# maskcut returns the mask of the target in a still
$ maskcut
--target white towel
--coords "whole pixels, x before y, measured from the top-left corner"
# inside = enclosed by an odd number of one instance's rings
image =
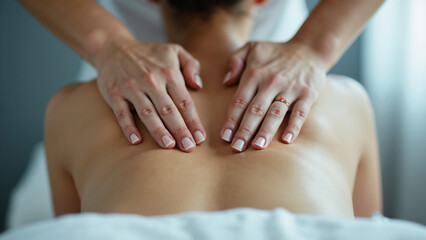
[[[0,236],[0,240],[16,240],[20,239],[43,240],[51,240],[55,239],[68,240],[75,239],[82,240],[86,239],[95,240],[126,239],[124,240],[143,239],[203,240],[214,239],[222,240],[233,239],[255,240],[272,239],[298,239],[320,240],[347,239],[352,240],[384,239],[388,240],[397,239],[405,239],[414,240],[426,239],[426,227],[415,223],[399,220],[392,220],[382,217],[358,219],[332,218],[310,215],[293,214],[282,208],[267,211],[250,208],[237,208],[228,210],[215,212],[188,212],[179,214],[150,217],[126,214],[105,214],[89,213],[68,215],[59,218],[36,223],[25,227],[12,230]]]

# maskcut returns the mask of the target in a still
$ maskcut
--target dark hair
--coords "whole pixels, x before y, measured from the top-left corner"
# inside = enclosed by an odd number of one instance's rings
[[[236,6],[242,1],[240,0],[168,0],[169,5],[178,12],[181,13],[194,14],[206,16],[210,15],[216,8],[224,8],[231,11],[234,11]]]

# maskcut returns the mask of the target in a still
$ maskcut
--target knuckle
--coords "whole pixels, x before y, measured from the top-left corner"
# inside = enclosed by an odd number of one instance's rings
[[[178,103],[178,107],[180,111],[184,112],[187,111],[191,109],[193,105],[193,102],[191,100],[185,99],[183,100]]]
[[[118,122],[120,122],[126,118],[126,115],[124,110],[122,109],[121,109],[117,111],[116,116]]]
[[[148,106],[150,107],[145,107],[140,110],[140,112],[143,118],[144,117],[148,117],[146,118],[153,117],[155,113],[155,111],[152,107]]]
[[[150,85],[151,87],[155,87],[157,86],[156,77],[155,79],[155,74],[152,72],[144,72],[144,75],[147,81],[148,85]]]
[[[294,124],[293,124],[289,126],[289,131],[295,134],[296,132],[297,134],[300,130],[300,127]]]
[[[137,84],[135,79],[134,78],[130,78],[126,80],[125,80],[124,84],[127,89],[129,89],[136,90],[137,88]]]
[[[239,134],[243,136],[250,136],[252,135],[254,131],[246,127],[241,127],[239,130]]]
[[[237,108],[244,109],[247,107],[248,103],[245,99],[241,98],[235,98],[237,99],[233,100],[231,104],[232,104],[232,106]]]
[[[157,127],[153,130],[152,135],[155,136],[160,137],[166,134],[166,131],[164,127]]]
[[[182,48],[181,47],[180,45],[175,43],[170,43],[172,44],[168,44],[169,49],[173,51],[178,51]]]
[[[109,96],[113,97],[118,96],[120,92],[118,86],[114,84],[115,85],[113,85],[108,88],[107,87],[107,92]]]
[[[174,129],[173,128],[173,133],[179,135],[185,134],[187,131],[187,130],[186,126],[182,125],[179,126]]]
[[[166,75],[166,77],[170,79],[173,79],[177,78],[177,71],[174,67],[168,66],[162,68],[162,72]]]
[[[260,134],[272,136],[276,133],[274,133],[272,132],[270,128],[264,127],[260,129],[258,135]]]
[[[194,129],[200,125],[199,123],[200,122],[196,120],[192,120],[190,121],[189,121],[185,124],[189,127],[187,128]]]
[[[248,112],[251,116],[258,117],[262,117],[264,114],[264,107],[261,107],[263,106],[256,104],[254,104],[249,107]]]
[[[131,125],[126,125],[122,127],[124,133],[125,132],[126,133],[133,132],[134,127]]]
[[[183,78],[177,76],[171,77],[173,76],[169,76],[168,80],[168,84],[167,82],[166,87],[168,90],[176,88],[177,86],[181,86],[185,84],[185,82]]]
[[[227,120],[228,123],[233,126],[237,124],[238,122],[238,118],[237,118],[234,116],[230,116]]]
[[[283,117],[284,113],[284,111],[282,111],[282,110],[278,108],[273,108],[275,109],[271,109],[271,111],[269,113],[269,117],[271,117],[277,119],[281,119]]]
[[[316,94],[317,94],[315,90],[312,87],[306,86],[302,88],[302,95],[306,98],[316,98]]]
[[[305,109],[299,108],[300,109],[296,109],[294,113],[296,117],[300,118],[301,119],[305,119],[307,115],[307,111]]]
[[[248,76],[249,78],[253,78],[257,77],[262,74],[263,70],[263,68],[259,67],[253,67],[249,69],[248,72]]]
[[[280,73],[274,73],[269,79],[268,84],[269,86],[276,87],[277,85],[282,83],[283,81],[283,75]]]
[[[175,113],[176,109],[177,108],[173,105],[169,104],[161,108],[160,114],[163,116],[167,116],[172,114]]]

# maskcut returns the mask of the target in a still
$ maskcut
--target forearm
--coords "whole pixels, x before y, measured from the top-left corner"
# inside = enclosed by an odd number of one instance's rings
[[[322,0],[312,12],[308,18],[292,40],[304,43],[311,47],[316,52],[317,52],[322,60],[327,71],[336,63],[349,46],[359,34],[363,27],[371,16],[373,15],[383,2],[385,0]]]
[[[96,67],[99,63],[101,58],[105,54],[108,47],[115,45],[124,39],[133,39],[132,35],[125,26],[101,6],[94,1],[82,0],[19,0],[20,3],[28,10],[43,24],[89,62]]]

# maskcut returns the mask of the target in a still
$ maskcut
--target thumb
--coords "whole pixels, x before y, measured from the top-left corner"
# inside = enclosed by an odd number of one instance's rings
[[[239,81],[244,69],[247,57],[248,57],[251,47],[251,46],[250,42],[249,42],[239,49],[229,57],[228,64],[230,70],[229,71],[226,75],[224,80],[223,83],[227,85],[233,85],[237,83]]]
[[[199,61],[195,59],[192,55],[182,48],[181,47],[178,53],[178,56],[180,64],[185,81],[187,85],[194,89],[198,89],[202,88],[202,81],[199,74],[200,74],[200,65]]]

